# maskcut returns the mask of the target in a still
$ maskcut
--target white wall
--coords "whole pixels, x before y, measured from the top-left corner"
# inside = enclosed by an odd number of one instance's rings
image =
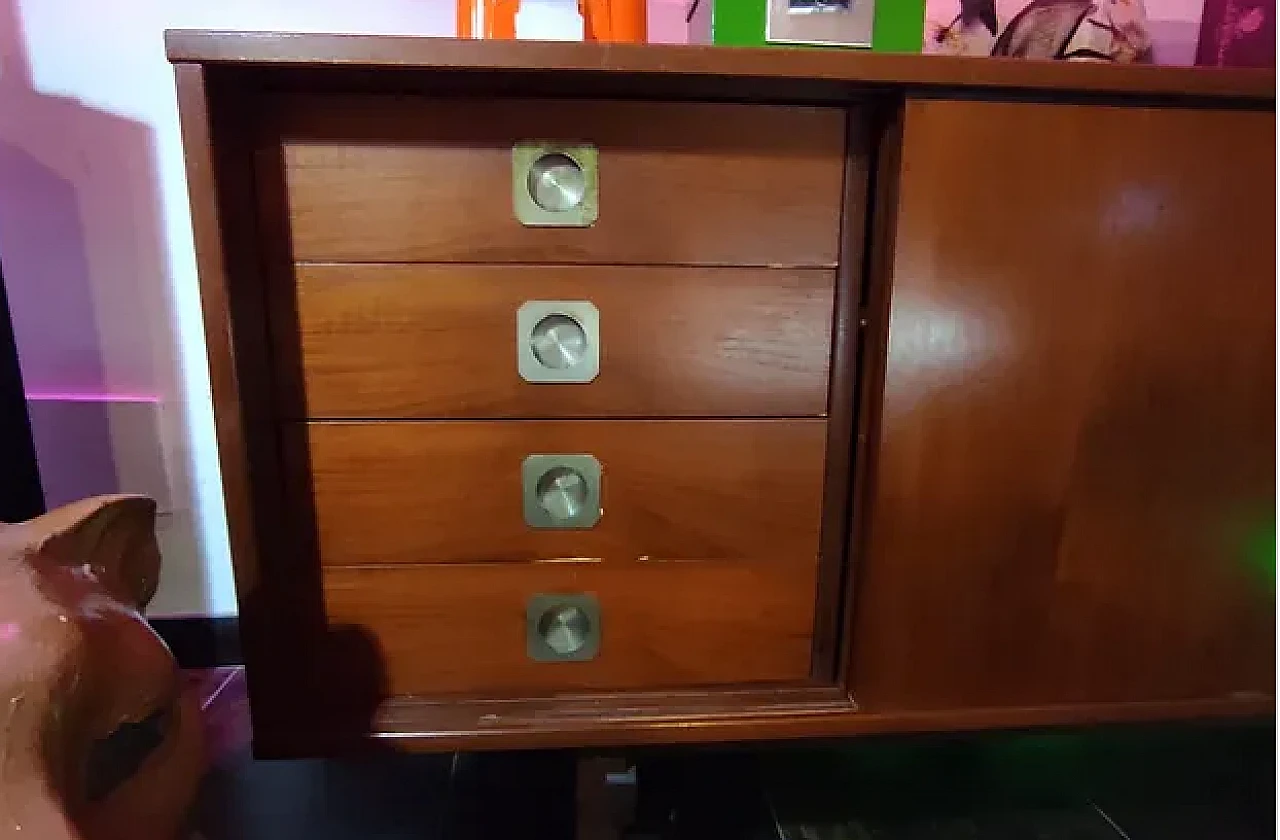
[[[521,0],[520,9],[517,16],[516,27],[517,38],[529,40],[557,40],[580,41],[583,37],[583,26],[576,0]]]
[[[455,0],[0,0],[0,217],[0,244],[28,390],[98,389],[110,394],[153,395],[160,406],[160,441],[171,486],[172,510],[162,522],[163,576],[152,614],[234,614],[235,604],[218,468],[172,71],[163,54],[163,29],[189,28],[444,35],[455,34]]]

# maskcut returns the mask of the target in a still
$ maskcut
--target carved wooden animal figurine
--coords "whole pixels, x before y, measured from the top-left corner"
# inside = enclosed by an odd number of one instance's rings
[[[176,834],[196,788],[203,763],[198,716],[193,700],[183,698],[178,673],[167,649],[138,613],[154,594],[160,561],[154,530],[155,502],[141,497],[110,496],[78,502],[22,524],[0,526],[0,764],[0,838],[19,840],[171,840]]]

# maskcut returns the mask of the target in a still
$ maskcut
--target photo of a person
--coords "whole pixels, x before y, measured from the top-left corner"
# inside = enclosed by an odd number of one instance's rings
[[[924,53],[1016,57],[1020,58],[1145,63],[1152,61],[1152,42],[1144,0],[930,0],[926,7]]]

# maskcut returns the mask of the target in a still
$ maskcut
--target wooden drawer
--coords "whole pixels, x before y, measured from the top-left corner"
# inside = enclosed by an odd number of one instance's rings
[[[292,97],[279,103],[277,116],[295,259],[302,261],[431,261],[834,266],[837,262],[845,147],[844,109],[735,104],[555,101],[482,101],[370,96],[361,98]],[[513,211],[513,144],[528,141],[594,144],[598,150],[598,220],[585,228],[525,227]]]
[[[445,563],[600,558],[607,562],[710,560],[771,562],[805,575],[817,562],[826,426],[823,420],[674,421],[593,421],[312,423],[308,427],[312,487],[322,564],[329,566],[399,563]],[[521,466],[530,453],[590,453],[602,467],[599,522],[585,530],[540,529],[526,525]]]
[[[357,626],[369,635],[382,656],[390,694],[473,694],[492,696],[525,692],[542,693],[687,687],[719,684],[803,681],[809,676],[815,582],[812,566],[789,568],[776,565],[542,563],[326,570],[323,581],[328,622],[331,627]],[[536,661],[527,652],[526,610],[532,596],[547,593],[586,593],[599,607],[599,646],[594,658],[583,661]]]
[[[833,308],[833,272],[822,270],[545,266],[308,265],[297,268],[297,331],[283,330],[278,341],[300,344],[306,416],[318,418],[419,417],[725,416],[820,415],[826,412]],[[529,342],[517,329],[517,310],[528,300],[587,300],[599,310],[599,371],[593,381],[573,384],[529,383],[517,371],[517,344]],[[280,357],[290,359],[290,347],[282,346]]]

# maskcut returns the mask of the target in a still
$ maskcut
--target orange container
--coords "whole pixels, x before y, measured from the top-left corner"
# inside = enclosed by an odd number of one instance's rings
[[[586,41],[602,41],[644,43],[647,39],[646,0],[578,0],[578,7],[584,23],[584,36]],[[520,0],[457,0],[458,36],[462,38],[512,39],[516,37],[516,16],[520,8]]]
[[[458,38],[504,39],[514,39],[516,35],[515,19],[520,7],[520,0],[457,0],[457,20]]]
[[[646,0],[579,0],[579,8],[584,21],[585,41],[595,41],[644,43],[647,39]]]

